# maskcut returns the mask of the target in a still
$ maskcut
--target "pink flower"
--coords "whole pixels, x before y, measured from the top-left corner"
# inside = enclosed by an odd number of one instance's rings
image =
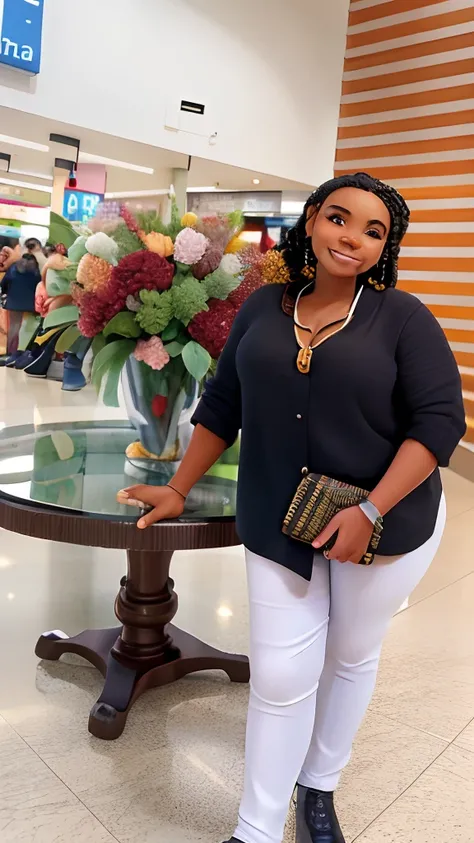
[[[196,231],[192,228],[187,227],[181,230],[176,237],[174,255],[176,261],[188,265],[192,265],[198,263],[205,253],[209,243],[208,239],[202,234]]]
[[[165,349],[162,341],[158,336],[154,336],[147,340],[139,340],[134,351],[134,356],[137,360],[145,363],[155,370],[161,370],[166,366],[170,359],[169,355]]]

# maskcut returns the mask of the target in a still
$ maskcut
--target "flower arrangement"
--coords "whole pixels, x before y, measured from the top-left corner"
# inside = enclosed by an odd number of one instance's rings
[[[170,416],[181,392],[191,395],[191,384],[202,381],[212,371],[227,339],[237,312],[248,296],[263,284],[289,280],[284,260],[278,252],[263,254],[239,237],[242,226],[242,215],[237,213],[199,218],[190,212],[180,219],[175,206],[168,225],[154,211],[134,215],[123,205],[103,208],[92,222],[89,230],[76,235],[61,266],[51,266],[50,273],[69,284],[74,307],[67,307],[67,331],[61,342],[62,351],[81,336],[92,340],[94,356],[92,380],[109,406],[118,406],[118,384],[123,369],[133,365],[134,376],[143,382],[141,388],[155,421]],[[161,451],[158,457],[168,459],[174,448],[172,441],[170,447]],[[61,314],[57,311],[54,324],[59,325]],[[77,316],[76,324],[70,319],[74,310]]]

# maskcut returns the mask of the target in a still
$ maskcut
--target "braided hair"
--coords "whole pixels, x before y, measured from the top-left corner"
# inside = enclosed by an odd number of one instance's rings
[[[356,174],[340,176],[326,182],[316,189],[307,200],[303,213],[294,227],[288,230],[277,248],[281,252],[290,271],[290,278],[294,281],[301,281],[304,271],[315,269],[317,262],[311,246],[311,240],[306,233],[306,224],[312,209],[316,212],[330,195],[341,188],[351,187],[367,191],[379,197],[388,209],[391,219],[391,226],[383,254],[377,266],[370,271],[359,275],[358,282],[367,285],[370,276],[383,288],[396,285],[398,274],[398,260],[401,242],[408,228],[410,211],[403,197],[392,187],[365,173]]]

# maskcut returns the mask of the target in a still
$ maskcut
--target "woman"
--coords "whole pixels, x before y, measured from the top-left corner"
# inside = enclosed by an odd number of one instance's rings
[[[351,753],[352,744],[373,693],[381,648],[390,620],[426,572],[438,548],[445,524],[445,505],[438,466],[446,466],[465,429],[459,372],[447,342],[436,320],[418,299],[396,289],[398,254],[410,215],[403,198],[392,188],[363,173],[332,180],[313,192],[303,214],[280,248],[294,280],[284,291],[277,285],[258,290],[239,311],[213,380],[208,383],[194,419],[196,429],[184,460],[168,488],[132,487],[119,493],[119,501],[154,507],[137,524],[141,530],[159,520],[181,516],[188,492],[242,430],[237,529],[246,548],[250,609],[251,695],[247,731],[245,786],[234,843],[281,843],[289,801],[296,782],[305,805],[304,843],[345,843],[334,808],[333,793]],[[280,528],[301,476],[309,470],[370,490],[370,506],[348,508],[337,514],[312,548],[283,535]],[[360,566],[379,515],[384,517],[384,529],[375,565]],[[321,548],[337,533],[333,549],[322,555]]]
[[[7,338],[7,357],[2,360],[4,366],[13,363],[18,353],[19,336],[24,314],[35,314],[35,291],[41,277],[39,267],[35,257],[28,253],[9,267],[1,282],[1,290],[4,308],[8,315]]]

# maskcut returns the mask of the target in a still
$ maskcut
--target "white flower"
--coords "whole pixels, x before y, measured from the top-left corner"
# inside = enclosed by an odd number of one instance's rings
[[[118,245],[113,239],[103,232],[100,231],[88,237],[85,245],[89,254],[103,259],[111,264],[116,265],[118,256]]]
[[[242,265],[239,257],[235,254],[229,253],[231,254],[225,254],[222,259],[220,265],[220,269],[231,275],[239,275],[242,271]]]

